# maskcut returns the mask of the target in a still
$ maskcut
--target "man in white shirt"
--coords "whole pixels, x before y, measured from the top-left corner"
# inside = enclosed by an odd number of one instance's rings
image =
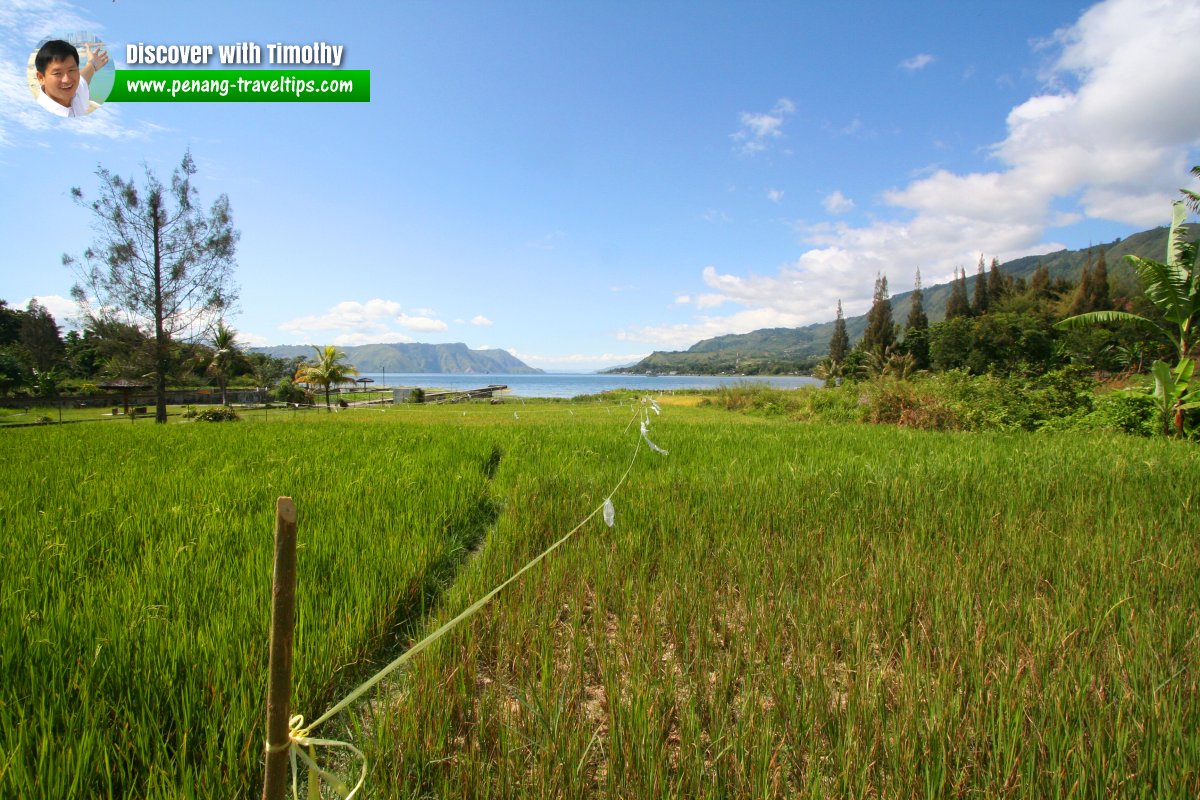
[[[41,88],[37,97],[39,105],[54,114],[64,117],[78,117],[87,114],[90,98],[89,83],[96,71],[108,62],[107,53],[102,49],[93,52],[87,47],[88,64],[81,69],[78,51],[74,46],[64,40],[50,40],[43,45],[35,57],[36,76]]]

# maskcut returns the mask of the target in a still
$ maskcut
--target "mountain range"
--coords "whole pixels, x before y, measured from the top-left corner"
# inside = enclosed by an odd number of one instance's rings
[[[461,343],[436,344],[414,343],[381,343],[339,347],[346,355],[346,362],[356,367],[360,373],[375,373],[484,374],[538,374],[544,371],[529,366],[503,349],[474,350]],[[313,345],[278,345],[249,348],[253,351],[289,360],[299,357],[308,359],[315,355]]]
[[[766,328],[743,334],[731,334],[703,340],[684,351],[656,351],[636,364],[607,370],[611,373],[640,374],[771,374],[805,372],[818,359],[826,354],[835,324],[832,320],[795,328]],[[1123,256],[1132,255],[1159,260],[1165,259],[1168,228],[1160,227],[1108,243],[1079,250],[1063,250],[1046,254],[1019,258],[999,265],[1005,274],[1028,281],[1040,264],[1048,268],[1052,280],[1060,277],[1077,284],[1089,258],[1094,262],[1104,251],[1112,295],[1129,296],[1140,290],[1137,277]],[[943,320],[951,289],[950,282],[923,287],[923,305],[931,324]],[[902,324],[910,311],[912,291],[892,295],[893,319]],[[852,343],[861,338],[867,324],[864,314],[845,318],[848,337]],[[968,297],[973,296],[976,274],[967,274]],[[1194,241],[1200,233],[1200,225],[1189,225],[1189,233]]]

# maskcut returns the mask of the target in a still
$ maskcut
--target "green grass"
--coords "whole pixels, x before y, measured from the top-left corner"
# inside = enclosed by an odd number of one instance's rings
[[[353,710],[317,733],[349,735],[369,756],[368,797],[1068,797],[1193,797],[1200,793],[1200,704],[1196,666],[1200,650],[1200,546],[1195,535],[1200,451],[1186,443],[1076,434],[951,434],[873,426],[796,424],[783,418],[666,405],[649,432],[669,457],[642,450],[626,485],[614,496],[616,528],[595,522]],[[0,504],[0,796],[239,796],[259,793],[273,498],[291,493],[301,513],[296,711],[312,719],[373,668],[489,590],[598,506],[625,470],[638,435],[626,402],[539,403],[247,415],[247,424],[58,426],[8,431],[0,441],[4,461],[22,465]]]

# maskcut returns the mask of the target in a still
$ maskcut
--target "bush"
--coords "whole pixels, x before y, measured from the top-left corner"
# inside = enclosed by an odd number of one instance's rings
[[[1159,433],[1160,416],[1154,397],[1144,393],[1130,390],[1123,390],[1108,393],[1097,398],[1094,409],[1079,420],[1079,427],[1117,431],[1129,434],[1151,437]]]
[[[217,406],[208,408],[196,414],[195,420],[205,422],[215,422],[238,421],[240,418],[233,408],[226,406]]]
[[[424,403],[425,397],[425,393],[423,389],[419,387],[411,389],[410,396],[410,401],[417,404]]]
[[[878,424],[889,424],[928,430],[957,430],[963,427],[962,420],[946,399],[931,391],[928,383],[922,382],[881,379],[864,385],[861,398],[866,410],[866,420]]]
[[[283,402],[290,403],[304,403],[307,398],[306,393],[303,388],[293,382],[290,378],[284,377],[277,384],[272,392],[275,398]]]

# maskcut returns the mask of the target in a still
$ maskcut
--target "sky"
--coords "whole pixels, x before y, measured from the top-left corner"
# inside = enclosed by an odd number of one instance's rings
[[[1200,155],[1200,0],[865,2],[455,2],[326,3],[0,0],[0,298],[17,307],[36,297],[68,328],[76,316],[64,254],[78,256],[96,239],[91,212],[71,201],[72,186],[95,197],[98,167],[139,180],[147,168],[164,180],[190,149],[203,204],[227,194],[240,235],[235,273],[241,300],[230,322],[246,345],[461,341],[474,348],[502,348],[547,371],[589,371],[633,362],[654,350],[679,350],[711,336],[830,320],[840,298],[848,316],[868,309],[876,275],[886,274],[892,292],[946,281],[959,266],[1097,244],[1169,222],[1170,206]],[[84,119],[58,119],[35,105],[24,78],[29,54],[46,38],[81,30],[97,33],[122,71],[128,44],[326,43],[344,46],[341,68],[371,71],[370,103],[108,103]],[[193,71],[211,77],[223,68],[216,63]]]

